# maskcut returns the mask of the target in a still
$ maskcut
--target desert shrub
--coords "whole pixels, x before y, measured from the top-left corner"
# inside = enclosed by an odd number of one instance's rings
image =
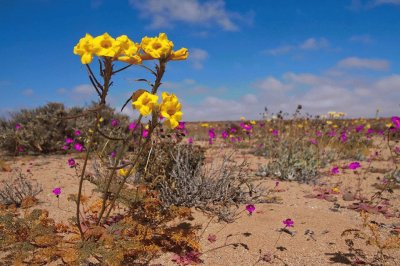
[[[274,145],[270,145],[269,153],[268,153],[271,159],[268,163],[260,168],[257,174],[261,176],[272,176],[284,180],[292,180],[302,182],[315,182],[319,175],[319,168],[324,167],[328,160],[329,154],[324,154],[320,153],[317,147],[313,145],[305,144],[303,139],[292,140],[285,140],[278,142]]]
[[[25,153],[23,152],[36,153],[48,153],[59,152],[64,145],[66,137],[73,137],[76,130],[81,130],[86,133],[83,129],[87,129],[87,125],[94,119],[94,114],[89,113],[86,117],[81,114],[96,107],[94,103],[86,108],[75,107],[68,109],[61,103],[48,103],[47,105],[33,109],[24,109],[11,114],[11,119],[0,119],[0,148],[12,154]],[[114,109],[106,105],[102,110],[101,114],[103,121],[101,126],[106,134],[110,135],[112,131],[119,129],[123,130],[127,130],[128,122],[128,117],[117,113]],[[112,119],[118,119],[120,125],[117,129],[110,126]],[[99,146],[103,145],[104,141],[97,137],[95,141]],[[81,138],[85,137],[84,134]]]
[[[31,181],[27,177],[22,171],[17,169],[12,172],[11,178],[6,180],[2,181],[2,187],[0,190],[0,204],[7,205],[14,204],[17,208],[24,204],[22,203],[27,200],[34,199],[42,190],[41,186],[35,182]]]
[[[240,204],[259,201],[262,193],[258,186],[253,185],[246,162],[238,163],[231,160],[233,154],[223,156],[222,158],[215,160],[209,167],[203,164],[204,157],[201,153],[195,152],[197,148],[189,145],[178,145],[176,150],[171,151],[171,156],[174,161],[169,173],[157,184],[160,195],[160,199],[164,206],[178,206],[193,207],[217,216],[222,220],[227,221],[232,221],[235,212],[231,208]]]

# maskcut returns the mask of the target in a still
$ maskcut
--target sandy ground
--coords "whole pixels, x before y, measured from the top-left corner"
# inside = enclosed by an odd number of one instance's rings
[[[333,188],[337,182],[341,182],[340,188],[341,192],[337,197],[339,206],[336,211],[330,210],[335,204],[326,200],[303,197],[308,194],[315,193],[315,186],[293,182],[280,182],[278,187],[279,191],[273,194],[282,198],[282,203],[256,204],[256,211],[250,217],[246,212],[242,212],[239,219],[230,224],[224,224],[213,222],[206,228],[201,241],[204,265],[254,265],[259,257],[259,250],[264,254],[272,254],[277,257],[269,263],[273,265],[316,265],[351,264],[349,256],[345,256],[348,252],[345,241],[341,234],[345,229],[356,228],[361,228],[362,221],[358,212],[345,208],[353,202],[342,200],[343,191],[356,187],[357,175],[350,170],[346,170],[337,175],[333,176],[326,173],[320,181],[327,188]],[[21,157],[7,161],[13,169],[18,168],[25,172],[30,171],[33,179],[37,180],[43,187],[43,191],[38,197],[40,202],[38,207],[48,209],[51,217],[58,221],[65,221],[70,217],[74,215],[75,207],[73,203],[67,200],[67,195],[76,193],[78,181],[74,170],[67,166],[68,155],[54,155],[52,156],[29,156]],[[400,226],[399,211],[395,208],[400,208],[400,192],[396,190],[389,197],[392,211],[398,217],[386,218],[381,214],[370,214],[371,219],[389,226]],[[369,173],[362,182],[363,194],[368,197],[376,190],[371,185],[377,181],[377,177],[383,177],[382,173]],[[246,158],[254,170],[266,161],[262,158],[258,158],[240,151],[235,157],[239,160]],[[173,254],[164,254],[153,262],[154,265],[176,265],[171,260]],[[295,222],[294,227],[290,229],[293,235],[278,230],[283,227],[282,221],[289,217]],[[387,261],[389,265],[400,265],[400,250],[387,252],[395,259]],[[390,162],[385,161],[374,161],[371,166],[375,169],[389,169]],[[208,223],[208,218],[195,212],[195,223],[204,225]],[[53,187],[62,187],[62,194],[58,200],[52,193]],[[264,186],[268,188],[274,188],[276,180],[266,179]],[[0,172],[0,181],[10,178],[10,172]],[[231,243],[244,243],[236,247],[232,246],[214,249],[222,245]],[[363,245],[362,248],[370,255],[374,253],[374,248]],[[207,240],[209,233],[217,236],[216,242],[212,243]],[[88,183],[84,188],[86,196],[90,194],[91,187]],[[337,166],[345,166],[347,162],[338,162]],[[261,261],[256,265],[263,265],[269,264]],[[212,149],[208,154],[213,154]],[[366,161],[361,164],[366,165]]]

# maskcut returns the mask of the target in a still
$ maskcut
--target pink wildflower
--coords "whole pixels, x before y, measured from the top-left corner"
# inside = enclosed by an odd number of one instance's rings
[[[55,196],[56,194],[57,199],[61,193],[61,188],[59,187],[55,188],[54,188],[52,192]]]
[[[247,204],[249,205],[246,205],[246,211],[248,211],[249,215],[253,215],[252,214],[255,210],[255,208],[256,210],[255,205],[251,204]]]
[[[293,227],[294,225],[294,221],[291,219],[289,218],[285,220],[284,219],[283,224],[285,225],[285,229],[287,227]]]

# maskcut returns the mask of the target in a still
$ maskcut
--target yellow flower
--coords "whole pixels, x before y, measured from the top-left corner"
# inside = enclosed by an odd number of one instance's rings
[[[368,125],[367,123],[365,127],[368,129],[372,128],[371,127],[371,126],[368,122]]]
[[[138,54],[138,53],[140,46],[139,44],[135,43],[129,39],[126,35],[122,35],[116,38],[116,43],[115,47],[116,55],[114,56],[118,56],[118,60],[124,62],[131,64],[139,64],[143,61],[142,60]]]
[[[325,122],[327,123],[325,124],[331,125],[333,122],[329,120]]]
[[[164,59],[170,56],[172,50],[174,45],[172,41],[170,41],[165,33],[160,33],[158,37],[147,37],[142,38],[141,45],[140,45],[142,50],[144,51],[146,55],[150,56],[151,58],[145,57],[147,56],[142,57],[144,60],[149,59]]]
[[[336,187],[334,187],[333,189],[332,187],[332,192],[336,193],[340,193],[340,189]]]
[[[169,94],[163,91],[162,96],[162,100],[163,100],[160,106],[160,114],[166,119],[165,124],[169,128],[173,129],[179,125],[179,121],[182,119],[182,114],[181,109],[182,107],[178,99],[175,94]]]
[[[250,124],[255,125],[256,123],[256,121],[255,120],[251,120],[250,123]]]
[[[137,100],[132,102],[132,106],[133,105],[135,109],[139,110],[140,114],[144,116],[146,116],[150,114],[157,105],[158,97],[159,96],[146,92],[148,91],[144,91],[137,99]]]
[[[90,34],[86,34],[84,38],[81,38],[77,45],[74,48],[73,53],[81,56],[81,60],[82,64],[89,64],[92,62],[93,58],[93,53],[97,52],[96,51],[96,47],[95,49],[93,42],[93,38]]]
[[[97,49],[96,54],[97,56],[101,56],[114,57],[118,51],[117,43],[114,38],[113,38],[107,33],[103,33],[105,34],[95,37],[93,41],[94,45],[94,47]]]
[[[335,124],[335,125],[332,126],[335,128],[337,128],[339,126]]]
[[[303,128],[303,124],[298,124],[297,127],[299,128]]]
[[[119,173],[120,176],[125,177],[126,177],[132,174],[134,172],[133,168],[130,172],[128,170],[124,169],[119,169],[118,173]]]
[[[187,58],[189,54],[188,50],[186,49],[188,48],[182,48],[176,51],[172,51],[169,57],[169,60],[183,60],[187,59]]]
[[[244,121],[245,119],[245,117],[243,115],[241,118],[240,116],[240,120]]]
[[[388,128],[392,127],[394,125],[391,123],[387,123],[386,126]]]
[[[202,122],[201,127],[209,127],[209,124],[207,123],[203,123]]]

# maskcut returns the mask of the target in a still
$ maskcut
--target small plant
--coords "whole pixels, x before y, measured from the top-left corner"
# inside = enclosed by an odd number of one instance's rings
[[[35,182],[32,182],[19,168],[11,173],[11,178],[6,180],[2,181],[2,187],[0,190],[0,204],[6,205],[10,205],[14,204],[17,207],[21,207],[25,201],[30,199],[33,200],[42,190],[41,186]]]

